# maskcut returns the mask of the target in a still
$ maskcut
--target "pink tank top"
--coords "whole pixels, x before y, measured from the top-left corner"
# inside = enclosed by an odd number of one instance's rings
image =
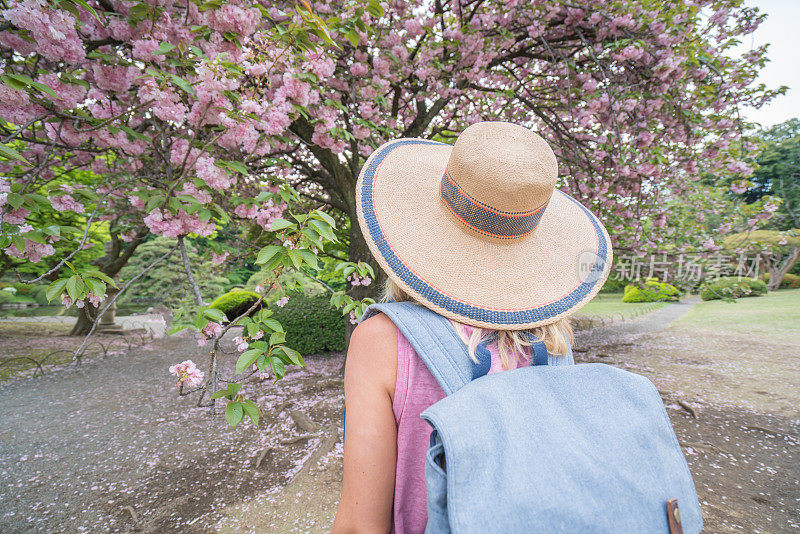
[[[434,403],[444,398],[445,394],[422,360],[402,333],[398,330],[398,344],[396,384],[393,405],[393,410],[397,426],[397,458],[392,531],[397,534],[411,534],[424,533],[427,521],[426,487],[424,472],[425,455],[429,444],[431,429],[428,423],[419,417],[421,412]],[[504,370],[495,342],[488,346],[492,357],[490,373],[498,372]],[[528,354],[517,354],[516,360],[512,357],[510,363],[510,369],[528,365]],[[467,327],[467,335],[472,332],[471,327]]]

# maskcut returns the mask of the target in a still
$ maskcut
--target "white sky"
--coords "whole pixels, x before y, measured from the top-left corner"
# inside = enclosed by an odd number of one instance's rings
[[[745,108],[742,113],[748,119],[759,123],[766,128],[793,118],[800,118],[800,0],[745,0],[746,5],[756,7],[767,14],[767,18],[754,33],[744,40],[742,44],[746,50],[766,43],[770,44],[766,56],[771,60],[762,70],[757,82],[763,83],[769,88],[776,88],[782,85],[790,87],[785,95],[776,98],[760,109]]]

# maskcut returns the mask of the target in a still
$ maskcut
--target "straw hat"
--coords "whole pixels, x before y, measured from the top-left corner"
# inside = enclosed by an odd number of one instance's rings
[[[481,122],[466,128],[453,145],[417,138],[398,139],[384,144],[367,159],[357,183],[356,198],[359,223],[370,250],[387,275],[415,300],[442,315],[466,324],[500,330],[519,330],[550,324],[582,307],[598,292],[608,275],[612,257],[611,243],[604,226],[591,212],[574,199],[555,188],[558,169],[554,152],[539,135],[521,126],[502,122]]]

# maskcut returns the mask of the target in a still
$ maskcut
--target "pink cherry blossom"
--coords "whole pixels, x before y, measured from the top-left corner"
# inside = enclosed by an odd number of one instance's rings
[[[203,335],[207,338],[212,338],[216,337],[221,333],[222,329],[222,325],[216,322],[211,321],[202,330]]]
[[[277,306],[282,308],[283,307],[288,303],[289,297],[287,296],[283,296],[285,297],[280,298],[276,303]]]
[[[230,252],[226,251],[219,255],[212,251],[211,254],[211,261],[212,265],[219,265],[223,264],[228,257]]]
[[[48,197],[54,209],[59,212],[70,211],[77,213],[84,213],[85,209],[84,205],[76,201],[72,196],[67,194],[58,196]]]
[[[179,378],[176,387],[184,385],[191,387],[199,386],[202,382],[204,375],[204,373],[198,369],[192,360],[186,360],[182,362],[169,367],[169,372]]]

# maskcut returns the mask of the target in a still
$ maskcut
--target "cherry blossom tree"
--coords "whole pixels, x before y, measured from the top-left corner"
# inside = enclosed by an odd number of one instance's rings
[[[355,219],[354,185],[365,157],[378,145],[392,138],[419,136],[451,142],[464,127],[479,120],[505,120],[527,125],[541,133],[553,146],[561,164],[561,187],[601,214],[618,246],[657,247],[660,236],[643,232],[644,221],[664,221],[666,200],[686,194],[702,171],[712,170],[744,177],[750,173],[740,139],[747,126],[738,115],[740,105],[760,106],[785,89],[769,90],[752,82],[766,60],[764,47],[735,58],[730,49],[758,26],[764,16],[734,0],[702,0],[657,2],[588,0],[580,3],[560,0],[518,1],[432,1],[421,6],[401,0],[383,3],[386,12],[379,17],[364,11],[361,26],[350,33],[335,33],[333,57],[319,55],[311,64],[311,74],[294,87],[308,112],[293,119],[288,129],[296,136],[277,146],[270,155],[293,166],[289,178],[301,192]],[[355,223],[349,229],[350,260],[370,261],[369,253]],[[316,2],[315,9],[328,15],[340,10],[336,2]]]
[[[408,2],[402,0],[358,2],[272,3],[218,0],[62,0],[5,0],[0,15],[0,138],[1,248],[7,256],[32,261],[54,255],[53,242],[71,240],[79,251],[91,229],[101,226],[111,235],[107,252],[94,270],[74,270],[69,253],[42,276],[68,270],[50,286],[50,295],[85,308],[75,332],[91,332],[97,315],[96,305],[134,250],[151,233],[176,240],[173,248],[156,262],[185,252],[185,239],[225,232],[240,254],[256,254],[268,272],[313,266],[330,242],[339,239],[349,246],[347,259],[334,254],[345,277],[376,279],[367,247],[355,221],[354,185],[365,157],[383,141],[406,135],[450,141],[466,126],[479,120],[507,120],[535,128],[552,144],[561,163],[561,187],[601,214],[618,245],[657,247],[659,232],[643,232],[646,221],[663,229],[666,200],[683,196],[703,169],[748,176],[744,150],[750,150],[737,109],[743,105],[761,106],[777,93],[752,83],[766,59],[763,47],[738,58],[731,55],[733,44],[753,31],[764,16],[736,0],[642,1],[495,0]],[[280,328],[261,312],[244,320],[249,347],[241,355],[238,370],[303,363],[282,341]],[[232,326],[209,310],[198,314],[192,325],[211,341],[209,368],[200,389],[216,391],[216,357],[220,337]],[[359,283],[348,292],[334,294],[331,300],[356,316],[368,301],[355,301],[376,286]],[[45,211],[85,214],[85,228],[34,224]],[[247,409],[235,386],[225,394],[238,409],[232,420],[239,421]],[[75,186],[77,172],[91,171],[92,181]],[[266,290],[281,291],[273,278],[263,283]]]
[[[213,394],[217,386],[216,355],[220,336],[233,325],[204,306],[186,258],[186,239],[226,231],[276,277],[284,265],[315,267],[318,253],[334,239],[335,219],[313,205],[297,205],[300,198],[276,167],[263,164],[292,121],[303,112],[308,99],[302,88],[310,54],[320,54],[323,46],[335,46],[328,32],[354,32],[355,22],[342,17],[326,25],[306,3],[279,8],[256,2],[211,0],[206,2],[93,0],[8,0],[0,8],[0,139],[0,225],[0,249],[6,257],[35,263],[54,255],[56,242],[73,242],[73,250],[40,276],[22,279],[30,284],[62,274],[49,286],[48,297],[83,309],[73,334],[92,334],[115,276],[149,234],[174,239],[174,245],[123,286],[122,290],[171,255],[182,255],[187,278],[195,288],[198,312],[191,324],[214,340],[206,381],[195,387]],[[275,370],[303,362],[297,353],[284,346],[281,326],[262,313],[255,324],[270,336],[250,352],[259,352],[249,363]],[[79,269],[70,261],[99,227],[110,236],[104,254],[90,269]],[[82,229],[63,224],[43,224],[55,213],[70,213],[84,220]],[[337,303],[354,308],[363,304],[338,294]],[[268,278],[264,283],[278,293],[283,289]]]

